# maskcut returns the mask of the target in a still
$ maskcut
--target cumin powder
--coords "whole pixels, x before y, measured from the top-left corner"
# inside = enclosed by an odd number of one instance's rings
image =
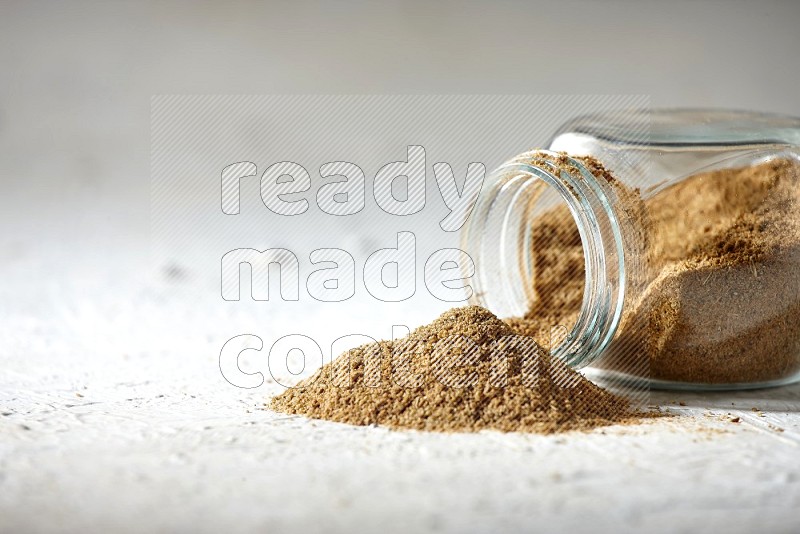
[[[639,191],[624,189],[595,159],[579,158],[595,177],[613,185],[621,215],[634,219],[640,231],[630,262],[643,272],[632,273],[635,300],[626,306],[613,347],[623,347],[604,356],[597,367],[630,373],[625,356],[632,352],[645,357],[650,369],[645,377],[656,380],[700,384],[735,384],[764,382],[784,378],[800,371],[800,229],[798,222],[797,162],[784,160],[770,161],[755,166],[700,173],[650,198],[641,198]],[[478,431],[484,429],[549,433],[568,430],[587,430],[604,425],[635,422],[655,414],[634,410],[626,398],[599,387],[548,354],[546,333],[554,326],[572,327],[582,306],[585,276],[581,241],[576,225],[564,205],[537,216],[532,223],[532,251],[536,275],[531,285],[531,307],[523,317],[500,320],[488,310],[475,306],[452,309],[430,324],[417,329],[404,339],[367,344],[346,352],[307,379],[272,399],[269,407],[282,412],[358,425],[376,425],[432,431]],[[533,155],[557,167],[566,164],[566,157]]]

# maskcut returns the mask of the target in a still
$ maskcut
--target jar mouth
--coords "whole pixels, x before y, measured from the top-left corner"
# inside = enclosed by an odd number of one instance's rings
[[[537,297],[534,293],[536,271],[533,261],[535,250],[531,231],[537,220],[531,219],[529,206],[539,201],[544,190],[554,191],[567,207],[580,236],[585,272],[582,304],[572,328],[550,349],[552,355],[574,368],[581,368],[595,361],[609,344],[619,325],[624,303],[626,282],[625,257],[622,234],[613,201],[614,196],[610,185],[593,175],[581,161],[558,153],[543,150],[522,154],[498,168],[488,178],[489,189],[479,200],[462,234],[462,247],[471,255],[475,265],[474,287],[472,303],[485,306],[503,318],[523,316]],[[546,328],[565,325],[540,325]]]

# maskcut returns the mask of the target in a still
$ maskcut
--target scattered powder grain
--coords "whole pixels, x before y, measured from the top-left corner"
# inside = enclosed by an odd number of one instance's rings
[[[586,430],[609,424],[632,422],[645,415],[631,409],[626,399],[596,386],[581,375],[554,360],[529,337],[516,336],[512,328],[482,307],[469,306],[450,310],[428,325],[420,327],[401,340],[373,343],[350,350],[322,368],[313,376],[274,398],[270,406],[278,411],[358,425],[377,425],[433,431],[478,431],[484,429],[549,433],[568,430]]]

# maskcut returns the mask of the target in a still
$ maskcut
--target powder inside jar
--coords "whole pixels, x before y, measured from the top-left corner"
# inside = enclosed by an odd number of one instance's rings
[[[597,365],[607,370],[630,372],[624,354],[636,353],[645,356],[649,379],[700,384],[737,384],[766,382],[787,378],[800,371],[800,229],[798,222],[797,161],[773,160],[750,167],[724,169],[697,174],[650,197],[638,201],[640,227],[646,234],[641,256],[650,282],[631,297],[618,330],[617,347],[624,347],[624,351],[611,350]],[[535,299],[525,316],[508,320],[518,331],[540,337],[543,325],[572,327],[582,305],[584,272],[580,236],[566,207],[559,207],[534,218],[532,251],[537,269],[533,284]]]

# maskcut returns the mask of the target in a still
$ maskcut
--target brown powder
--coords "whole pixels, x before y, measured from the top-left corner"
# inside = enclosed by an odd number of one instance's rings
[[[571,215],[565,205],[548,211],[536,218],[532,228],[531,245],[534,255],[535,283],[532,287],[533,295],[531,307],[523,317],[510,318],[505,321],[521,334],[535,337],[539,342],[549,347],[555,345],[550,337],[571,328],[577,319],[583,300],[585,270],[581,239]]]
[[[640,227],[631,263],[642,269],[647,286],[634,286],[641,294],[627,306],[618,331],[618,344],[646,355],[650,365],[650,378],[707,384],[754,382],[778,379],[800,370],[800,226],[797,222],[796,162],[776,161],[754,167],[721,170],[697,175],[647,200],[617,183],[597,160],[581,158],[591,173],[613,185],[621,215]],[[604,390],[550,356],[533,337],[547,345],[547,328],[557,325],[572,327],[583,301],[584,275],[582,244],[575,225],[565,206],[537,216],[531,230],[536,272],[531,309],[525,316],[502,321],[483,308],[471,306],[448,311],[431,324],[418,328],[402,340],[364,345],[343,354],[308,379],[271,400],[270,406],[277,411],[359,425],[379,425],[434,431],[478,431],[484,429],[549,433],[639,421],[654,414],[634,411],[626,398]],[[606,369],[625,369],[613,351],[601,363]],[[565,157],[534,156],[562,168],[567,164]]]
[[[365,345],[349,351],[323,367],[313,376],[274,398],[270,406],[278,411],[358,425],[380,424],[391,427],[436,431],[478,431],[484,429],[549,433],[568,430],[586,430],[609,424],[632,422],[645,415],[631,409],[626,399],[598,387],[573,370],[554,360],[529,337],[516,336],[510,327],[487,310],[476,306],[451,309],[430,324],[416,329],[405,339]]]
[[[716,170],[698,174],[643,201],[640,226],[646,234],[643,268],[651,281],[627,307],[618,331],[617,346],[647,356],[650,379],[711,384],[728,384],[761,382],[782,379],[800,371],[800,225],[798,221],[798,163],[778,159],[751,167]],[[518,330],[534,336],[541,335],[543,325],[563,325],[569,328],[574,324],[582,303],[584,273],[580,237],[566,207],[559,207],[538,217],[533,224],[533,249],[536,274],[533,293],[537,297],[526,316],[508,321]],[[612,352],[598,365],[604,369],[627,371],[619,352]]]

